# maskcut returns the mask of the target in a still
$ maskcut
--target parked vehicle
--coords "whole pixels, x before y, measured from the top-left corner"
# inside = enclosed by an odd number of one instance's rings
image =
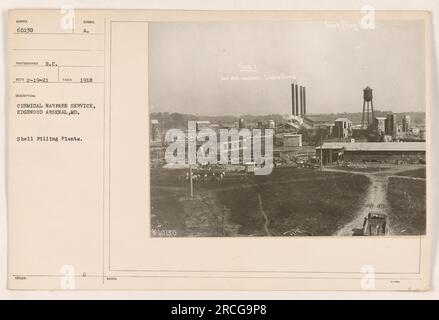
[[[382,213],[376,212],[370,212],[366,218],[364,219],[363,228],[363,235],[366,236],[382,236],[386,234],[387,215]]]

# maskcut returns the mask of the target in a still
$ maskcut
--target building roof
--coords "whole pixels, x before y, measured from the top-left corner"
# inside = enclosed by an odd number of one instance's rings
[[[421,152],[426,151],[426,146],[425,142],[324,142],[322,148],[325,149],[343,149],[343,148],[347,151],[416,151]],[[320,149],[320,147],[316,147],[316,149]]]
[[[347,118],[338,118],[333,122],[352,122]]]
[[[286,137],[290,138],[288,137],[295,137],[302,136],[302,134],[283,134],[284,139]]]
[[[317,115],[305,115],[303,118],[304,120],[312,122],[327,122],[327,119],[324,117]]]
[[[278,128],[287,128],[298,129],[296,130],[300,129],[300,125],[289,122],[284,123],[280,124],[279,123]]]

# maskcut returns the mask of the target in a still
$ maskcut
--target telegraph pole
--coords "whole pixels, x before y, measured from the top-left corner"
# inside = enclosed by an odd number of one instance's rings
[[[321,140],[320,143],[321,141],[320,150],[320,171],[323,171],[323,135],[320,135]]]
[[[225,210],[225,206],[223,206],[222,215],[222,237],[224,237],[224,218]]]
[[[190,194],[192,201],[193,199],[193,182],[192,167],[191,163],[189,161],[189,168],[190,184]]]

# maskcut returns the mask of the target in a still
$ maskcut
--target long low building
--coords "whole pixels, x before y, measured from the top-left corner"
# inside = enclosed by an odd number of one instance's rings
[[[322,154],[323,164],[333,163],[339,161],[347,161],[352,162],[361,161],[396,162],[421,162],[425,161],[426,146],[425,142],[325,142],[322,146],[316,148],[316,154],[320,159],[320,154]]]

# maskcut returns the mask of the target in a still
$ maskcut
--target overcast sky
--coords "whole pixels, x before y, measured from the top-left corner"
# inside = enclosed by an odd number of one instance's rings
[[[193,22],[187,23],[155,22],[149,24],[149,95],[151,112],[176,112],[209,115],[269,114],[273,113],[286,114],[291,112],[291,83],[295,81],[307,87],[307,113],[362,112],[362,91],[367,85],[374,89],[374,109],[398,112],[411,111],[425,111],[424,28],[422,21],[377,21],[376,30],[362,30],[353,23],[345,21],[338,24],[321,22]]]

